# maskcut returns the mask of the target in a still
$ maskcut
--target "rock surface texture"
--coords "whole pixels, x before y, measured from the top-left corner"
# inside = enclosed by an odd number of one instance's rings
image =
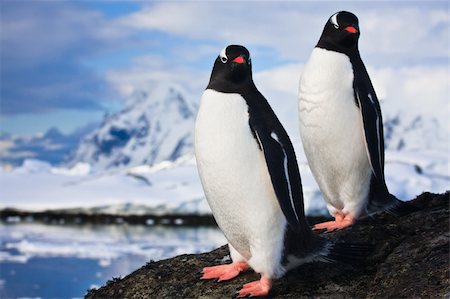
[[[313,263],[304,265],[286,274],[286,276],[274,282],[269,298],[308,298],[312,297],[327,298],[448,298],[450,293],[449,264],[449,212],[450,192],[441,195],[424,193],[411,202],[420,210],[399,218],[386,213],[362,220],[352,227],[341,231],[325,234],[327,238],[346,242],[374,244],[374,248],[363,264],[352,266],[340,263]],[[233,280],[222,282],[199,280],[202,267],[220,264],[229,253],[226,245],[211,252],[195,255],[183,255],[170,259],[150,263],[121,279],[116,278],[97,290],[91,290],[86,294],[86,298],[230,298],[246,283],[260,278],[252,270],[242,274]]]

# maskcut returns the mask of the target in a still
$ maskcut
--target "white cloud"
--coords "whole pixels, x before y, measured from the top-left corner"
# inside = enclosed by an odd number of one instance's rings
[[[449,121],[450,117],[448,98],[450,92],[449,69],[445,66],[412,66],[397,68],[388,67],[382,68],[369,68],[368,72],[371,76],[375,89],[380,100],[385,102],[386,108],[390,107],[393,109],[394,107],[403,106],[403,110],[416,115],[424,115],[438,119],[444,123]]]
[[[449,54],[448,50],[449,34],[449,16],[448,11],[436,9],[423,9],[412,7],[399,10],[385,10],[377,9],[376,11],[362,12],[359,15],[361,31],[360,46],[362,53],[368,56],[372,60],[381,63],[394,63],[405,60],[409,63],[423,63],[425,59],[432,58],[448,58]]]
[[[285,56],[294,48],[298,48],[299,42],[305,38],[296,30],[306,23],[310,24],[310,28],[316,28],[319,34],[324,21],[319,19],[314,16],[300,10],[292,10],[286,7],[286,3],[281,4],[272,2],[255,3],[249,2],[235,2],[231,4],[224,2],[185,2],[181,3],[165,2],[151,5],[140,11],[124,17],[118,21],[121,25],[143,30],[157,30],[178,36],[186,37],[198,40],[211,40],[220,42],[224,44],[239,43],[249,46],[267,46],[274,47]],[[279,47],[287,44],[289,47]]]
[[[110,86],[114,90],[123,98],[127,98],[137,90],[142,90],[155,82],[166,81],[180,84],[189,91],[200,96],[201,92],[207,85],[209,78],[209,71],[201,70],[186,66],[169,66],[164,58],[150,55],[137,57],[131,65],[127,67],[109,70],[106,75],[106,79]]]
[[[276,68],[255,73],[254,78],[255,84],[261,93],[264,95],[274,111],[294,142],[299,140],[297,109],[297,96],[299,80],[303,65],[299,64],[288,64]]]
[[[303,66],[302,64],[288,64],[272,69],[259,72],[254,75],[254,79],[256,83],[264,88],[270,90],[288,93],[297,95],[297,93],[300,76]]]
[[[2,5],[1,32],[2,58],[3,91],[6,104],[3,113],[44,112],[48,110],[66,108],[101,109],[98,104],[110,95],[104,93],[103,74],[94,73],[89,66],[100,67],[106,74],[106,80],[113,85],[120,95],[127,95],[150,80],[175,80],[200,93],[206,85],[214,58],[223,46],[232,43],[239,43],[248,47],[252,54],[256,71],[261,70],[273,71],[274,66],[283,68],[288,64],[304,64],[321,33],[324,24],[329,16],[338,10],[351,10],[359,16],[362,33],[360,44],[362,56],[367,65],[383,69],[391,67],[427,66],[430,62],[448,65],[449,21],[448,7],[445,3],[434,1],[428,3],[412,2],[284,2],[257,2],[251,1],[237,2],[199,2],[195,1],[167,2],[142,2],[140,10],[109,19],[99,10],[93,10],[87,5],[69,2],[38,2],[23,6],[10,2]],[[261,88],[266,85],[278,90],[289,83],[289,89],[294,90],[298,76],[283,79],[286,73],[273,74],[273,82],[265,82]],[[133,61],[129,62],[130,57],[144,54]],[[117,57],[120,63],[114,62]]]
[[[35,157],[35,153],[28,151],[21,150],[21,151],[14,150],[14,142],[11,140],[0,140],[0,157],[3,159],[10,158],[8,159],[27,158],[31,158]]]
[[[37,1],[24,3],[13,1],[1,2],[1,15],[0,19],[1,69],[2,80],[1,84],[2,108],[1,112],[2,116],[14,117],[20,114],[29,113],[46,113],[63,109],[102,110],[107,96],[103,87],[104,79],[82,63],[86,58],[113,52],[124,47],[124,40],[129,39],[129,32],[126,28],[112,27],[111,23],[99,12],[87,9],[79,3],[71,2]]]
[[[12,58],[15,64],[11,66],[17,68],[21,66],[25,67],[50,61],[57,61],[61,55],[69,59],[75,54],[81,56],[91,53],[100,51],[106,47],[110,47],[129,36],[129,30],[112,25],[101,13],[83,8],[76,4],[69,2],[50,2],[29,3],[22,5],[10,2],[3,7],[1,22],[2,27],[0,36],[2,44],[8,46],[2,47],[2,55],[6,62]]]
[[[221,2],[163,2],[150,5],[135,13],[120,18],[117,22],[123,26],[143,30],[157,30],[176,36],[198,40],[212,40],[226,44],[233,43],[241,43],[249,47],[258,46],[274,49],[281,58],[301,61],[305,61],[309,52],[317,42],[327,18],[334,12],[344,9],[352,11],[359,16],[362,33],[361,48],[369,61],[378,62],[389,60],[391,55],[398,61],[420,60],[427,58],[448,58],[449,15],[442,3],[432,2],[427,6],[419,5],[413,2],[405,2],[393,4],[386,2],[378,2],[367,7],[367,3],[350,2],[345,4],[331,3],[326,4],[302,2],[264,2],[260,3],[250,2],[235,2],[231,3]]]
[[[324,23],[333,12],[344,9],[353,11],[359,16],[362,33],[360,44],[363,59],[367,66],[372,66],[370,72],[379,97],[411,105],[410,110],[419,112],[435,108],[426,108],[427,103],[420,99],[428,96],[438,102],[446,99],[448,71],[444,66],[429,66],[425,64],[432,59],[446,59],[448,55],[448,38],[449,16],[447,11],[432,5],[419,7],[412,3],[393,4],[385,3],[377,3],[368,8],[366,4],[355,3],[323,5],[301,2],[278,3],[270,2],[257,3],[249,2],[218,3],[214,2],[188,2],[180,3],[166,2],[152,4],[137,12],[118,19],[117,23],[122,26],[146,31],[157,30],[179,38],[186,38],[192,41],[170,50],[172,55],[185,58],[188,63],[204,57],[214,57],[220,51],[220,47],[214,48],[213,43],[224,45],[231,43],[241,43],[248,47],[252,54],[254,66],[265,71],[256,72],[254,76],[257,86],[266,97],[285,126],[296,135],[297,128],[296,117],[292,117],[292,111],[296,111],[296,98],[302,65],[306,62],[321,33]],[[208,71],[201,71],[193,66],[155,65],[151,62],[136,64],[125,70],[109,72],[109,79],[126,94],[148,81],[156,79],[181,81],[199,94],[207,83],[214,58]],[[289,61],[276,66],[273,60]],[[169,60],[161,56],[161,60]]]

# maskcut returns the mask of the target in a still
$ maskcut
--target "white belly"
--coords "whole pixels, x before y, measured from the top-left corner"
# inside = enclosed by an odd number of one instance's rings
[[[207,89],[202,97],[195,130],[195,151],[199,173],[206,197],[218,224],[228,240],[239,253],[247,259],[263,259],[264,261],[250,261],[250,265],[255,269],[272,259],[271,263],[278,264],[281,257],[282,246],[286,221],[278,204],[270,178],[263,154],[260,150],[251,132],[248,121],[249,119],[247,103],[239,94],[226,94]]]
[[[354,101],[353,86],[353,72],[351,62],[346,55],[332,51],[315,48],[302,74],[299,92],[299,115],[300,131],[304,148],[311,170],[317,181],[333,215],[336,211],[351,212],[357,217],[362,213],[367,201],[371,171],[366,149],[361,114]]]

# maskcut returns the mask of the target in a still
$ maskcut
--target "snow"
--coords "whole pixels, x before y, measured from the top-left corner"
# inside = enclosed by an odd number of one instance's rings
[[[87,163],[84,163],[80,162],[76,164],[71,168],[55,168],[51,169],[52,173],[57,174],[69,176],[78,176],[87,175],[92,172],[91,171],[91,165]]]
[[[163,215],[168,214],[211,214],[210,209],[204,196],[193,155],[186,155],[173,162],[166,161],[152,166],[140,166],[129,169],[103,172],[94,171],[88,164],[78,164],[69,169],[53,167],[49,164],[39,160],[26,160],[22,166],[11,171],[0,171],[1,196],[0,208],[14,208],[37,211],[49,209],[69,209],[78,208],[87,213],[132,214],[140,215],[145,214]],[[403,200],[409,200],[425,191],[441,193],[449,189],[450,179],[448,172],[449,163],[447,154],[439,151],[397,151],[387,150],[386,155],[386,177],[388,186],[391,192]],[[306,215],[327,215],[326,206],[319,189],[308,167],[299,143],[293,144],[298,152],[305,204]]]
[[[156,214],[176,213],[187,214],[209,214],[210,210],[206,202],[203,198],[203,192],[196,172],[195,159],[191,156],[181,158],[182,165],[175,167],[168,167],[155,172],[151,167],[144,171],[142,166],[136,169],[111,171],[107,172],[88,171],[90,167],[85,164],[77,164],[72,169],[56,168],[42,161],[32,160],[26,160],[22,166],[9,172],[2,171],[0,176],[1,192],[0,208],[8,207],[36,211],[48,209],[91,208],[97,207],[97,212],[105,212],[114,214],[123,212],[137,214],[151,213]],[[176,161],[171,164],[178,165],[181,161]]]

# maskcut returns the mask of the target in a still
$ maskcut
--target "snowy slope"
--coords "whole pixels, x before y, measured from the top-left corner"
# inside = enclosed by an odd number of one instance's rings
[[[141,214],[145,213],[154,214],[209,214],[210,210],[205,200],[196,171],[194,159],[192,155],[169,164],[178,166],[176,167],[167,166],[165,162],[162,167],[158,166],[157,171],[149,167],[142,166],[135,170],[121,170],[106,172],[95,172],[88,164],[80,163],[70,169],[56,168],[45,162],[36,160],[26,160],[23,166],[8,172],[0,170],[0,208],[12,207],[25,210],[38,211],[49,209],[64,209],[81,208],[85,211],[110,213],[115,214]],[[26,183],[26,189],[22,185]]]
[[[126,102],[123,109],[119,112],[105,118],[100,127],[83,139],[69,165],[74,165],[79,162],[85,162],[99,169],[106,169],[128,167],[144,164],[153,164],[166,160],[174,160],[184,154],[192,152],[193,128],[197,107],[188,97],[186,92],[180,87],[174,84],[158,83],[153,82],[143,89],[134,93]]]
[[[163,162],[151,167],[146,165],[133,168],[106,172],[96,172],[87,164],[78,164],[70,169],[56,168],[45,162],[34,160],[27,160],[23,166],[8,172],[0,169],[0,208],[10,207],[38,211],[48,209],[71,209],[76,208],[86,213],[131,214],[154,214],[158,215],[171,214],[206,214],[210,213],[198,176],[194,156],[186,155],[173,162]],[[448,162],[448,156],[426,153],[422,154],[392,151],[386,151],[386,177],[390,191],[403,200],[408,200],[425,191],[440,193],[450,189],[450,178],[445,170],[437,171],[444,168],[435,166]],[[306,163],[300,161],[300,168],[304,193],[306,215],[327,215],[325,203]],[[23,188],[25,182],[27,187]]]
[[[50,209],[75,209],[84,213],[131,214],[137,215],[146,214],[162,215],[167,214],[211,214],[210,209],[204,196],[193,155],[189,154],[172,162],[166,161],[153,166],[144,165],[127,169],[98,172],[85,163],[80,163],[69,169],[52,167],[49,163],[37,160],[26,160],[22,166],[11,171],[0,170],[0,208],[16,208],[24,210],[39,211]],[[321,214],[326,213],[324,204],[320,199],[320,193],[306,165],[302,165],[300,170],[307,175],[303,179],[306,208],[308,214]],[[23,182],[27,183],[27,188],[22,187]]]

